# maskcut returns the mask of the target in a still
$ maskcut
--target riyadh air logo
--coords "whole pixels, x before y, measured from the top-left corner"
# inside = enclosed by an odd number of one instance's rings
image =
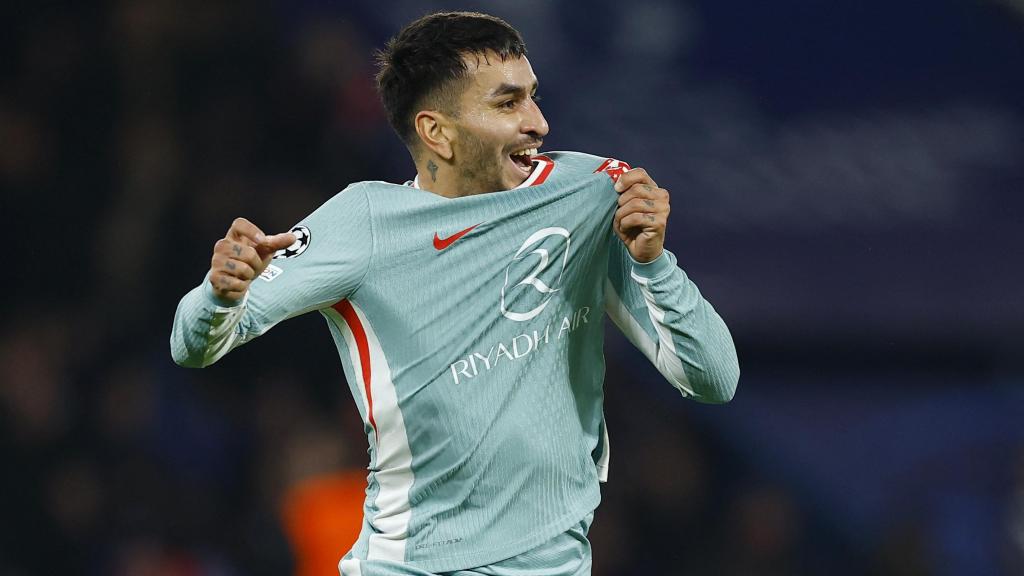
[[[566,229],[559,227],[549,227],[537,231],[527,238],[516,252],[506,270],[505,281],[501,291],[500,305],[502,314],[508,319],[521,322],[529,320],[540,314],[545,308],[554,294],[559,291],[562,278],[569,258],[570,234]]]

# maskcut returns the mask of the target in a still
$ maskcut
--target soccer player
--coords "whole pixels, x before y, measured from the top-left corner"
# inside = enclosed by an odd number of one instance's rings
[[[549,127],[536,102],[537,83],[520,33],[500,19],[478,13],[442,13],[425,16],[404,28],[379,55],[378,87],[391,124],[411,152],[417,178],[407,183],[363,182],[350,185],[286,233],[270,235],[241,217],[215,245],[209,274],[178,305],[171,338],[172,357],[182,366],[206,366],[290,317],[314,310],[325,316],[368,438],[370,459],[361,536],[338,565],[342,576],[590,574],[591,557],[587,534],[608,469],[609,438],[603,415],[603,319],[606,313],[681,394],[703,402],[726,402],[733,396],[740,371],[727,326],[663,247],[670,195],[643,170],[613,159],[574,152],[538,153]]]

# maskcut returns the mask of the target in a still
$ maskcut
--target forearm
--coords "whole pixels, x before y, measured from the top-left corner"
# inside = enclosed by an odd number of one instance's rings
[[[186,367],[204,367],[214,363],[244,341],[240,327],[247,308],[248,292],[240,301],[234,302],[217,299],[209,289],[209,281],[206,277],[203,282],[184,296],[179,303],[174,318],[170,341],[172,357],[177,364]]]
[[[674,255],[667,251],[656,260],[646,264],[632,263],[628,277],[622,279],[630,285],[621,287],[623,294],[612,293],[612,300],[619,298],[619,302],[610,301],[609,310],[611,317],[649,358],[670,383],[684,394],[703,402],[716,403],[727,402],[733,397],[738,383],[739,369],[735,347],[730,333],[721,317],[703,297],[697,287],[676,264]]]

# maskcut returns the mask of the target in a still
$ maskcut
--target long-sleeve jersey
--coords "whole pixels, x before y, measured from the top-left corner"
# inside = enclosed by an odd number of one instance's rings
[[[606,313],[682,395],[706,402],[725,402],[734,394],[739,372],[733,341],[723,321],[667,252],[649,264],[636,263],[610,227],[618,198],[613,182],[628,166],[617,161],[574,152],[554,152],[534,157],[531,176],[517,189],[450,199],[418,189],[414,183],[361,182],[344,189],[292,229],[299,239],[276,257],[239,302],[219,301],[206,280],[180,300],[171,335],[172,356],[182,366],[206,366],[289,317],[315,310],[325,316],[368,438],[370,462],[362,534],[350,553],[357,559],[407,562],[424,570],[442,572],[485,565],[531,549],[574,525],[598,505],[610,453],[603,413],[603,318]]]

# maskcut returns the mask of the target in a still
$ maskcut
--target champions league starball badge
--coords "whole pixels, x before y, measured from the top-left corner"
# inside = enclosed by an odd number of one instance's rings
[[[275,259],[284,259],[297,257],[303,253],[309,245],[311,236],[309,229],[300,225],[292,228],[289,232],[296,236],[296,241],[289,246],[276,252],[273,257]]]

